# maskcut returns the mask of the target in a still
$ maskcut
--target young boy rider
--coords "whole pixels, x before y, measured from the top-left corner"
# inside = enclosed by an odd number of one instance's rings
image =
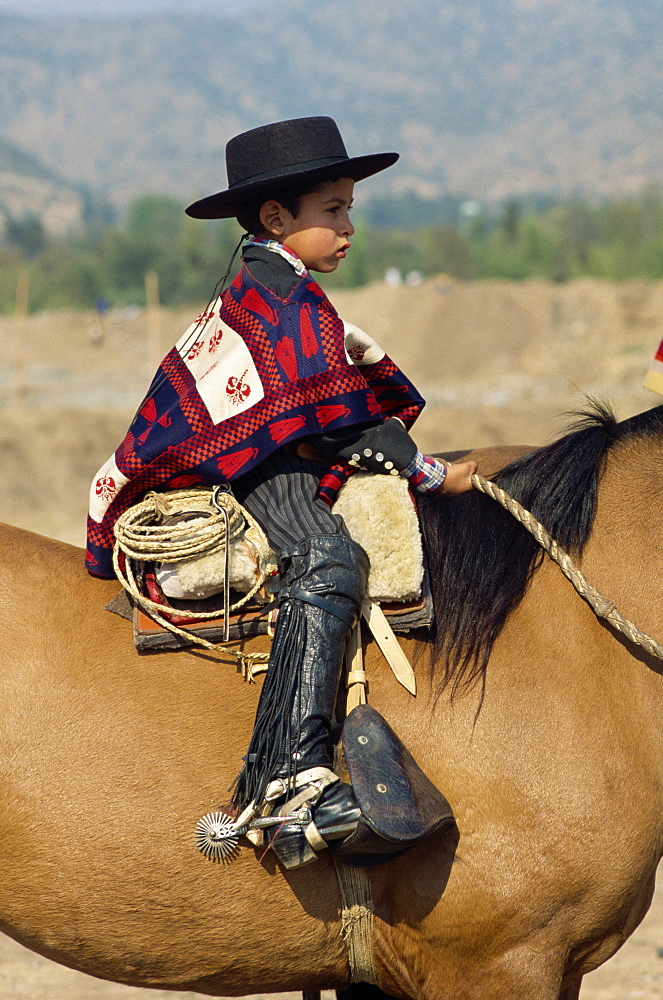
[[[346,640],[359,614],[367,582],[368,560],[363,549],[349,538],[344,523],[330,508],[335,495],[354,467],[407,478],[414,489],[457,493],[469,489],[473,462],[446,466],[419,452],[407,431],[425,404],[419,393],[370,337],[342,321],[310,272],[332,273],[350,250],[354,228],[349,217],[355,183],[393,164],[399,156],[393,152],[349,158],[335,122],[326,116],[277,122],[239,135],[226,144],[228,189],[195,202],[186,212],[199,220],[235,217],[252,237],[244,246],[242,267],[229,288],[206,311],[165,358],[122,444],[96,476],[91,488],[86,567],[95,575],[112,577],[113,525],[121,513],[151,490],[232,481],[233,493],[262,526],[280,563],[279,611],[270,659],[248,752],[233,797],[240,812],[252,803],[260,807],[268,790],[277,807],[310,784],[318,846],[341,841],[354,831],[360,815],[351,787],[333,776],[330,731]],[[292,830],[279,831],[271,846],[291,865],[298,851],[285,843]]]

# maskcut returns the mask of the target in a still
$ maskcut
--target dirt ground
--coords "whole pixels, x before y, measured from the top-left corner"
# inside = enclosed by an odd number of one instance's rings
[[[663,282],[610,284],[592,278],[560,286],[544,281],[459,283],[440,277],[416,288],[375,285],[359,291],[333,294],[340,314],[371,332],[416,383],[429,403],[414,431],[421,450],[457,449],[500,444],[543,444],[558,436],[565,426],[567,412],[583,407],[587,394],[608,400],[622,419],[662,401],[641,387],[647,365],[663,335]],[[93,314],[45,313],[23,320],[0,316],[0,519],[78,544],[83,544],[88,485],[97,469],[118,444],[146,388],[156,363],[192,320],[192,310],[162,312],[150,337],[144,311],[114,311],[101,320]],[[0,935],[0,1000],[157,1000],[194,995],[137,990],[96,980],[48,962]],[[659,889],[645,921],[614,959],[584,979],[581,1000],[663,1000],[663,891]]]

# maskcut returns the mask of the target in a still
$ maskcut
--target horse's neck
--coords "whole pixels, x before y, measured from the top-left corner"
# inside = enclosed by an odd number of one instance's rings
[[[654,604],[649,599],[652,582],[660,580],[663,567],[663,541],[661,537],[660,486],[644,445],[616,447],[608,456],[599,486],[596,516],[582,562],[586,575],[594,574],[598,579],[590,581],[600,588],[606,587],[606,596],[627,602],[642,601],[647,605]],[[652,617],[652,623],[658,623],[658,617]]]
[[[608,456],[599,487],[597,510],[592,531],[581,561],[582,570],[589,582],[627,618],[639,628],[663,644],[663,609],[659,600],[652,599],[663,576],[663,544],[660,508],[660,474],[655,467],[650,442],[636,441],[617,447]],[[658,684],[657,671],[649,671],[650,679],[656,678],[653,688],[663,699],[663,680]],[[636,646],[630,645],[628,649],[632,655],[640,653]]]

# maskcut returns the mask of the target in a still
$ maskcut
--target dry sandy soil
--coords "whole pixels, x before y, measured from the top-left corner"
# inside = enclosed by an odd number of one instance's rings
[[[648,363],[663,336],[663,283],[632,282],[618,286],[591,279],[560,286],[537,280],[521,284],[494,282],[463,284],[439,278],[416,288],[375,286],[332,296],[342,315],[371,332],[417,384],[429,401],[415,434],[422,450],[456,449],[495,444],[545,444],[563,431],[566,413],[583,406],[587,394],[608,399],[621,419],[656,404],[660,399],[641,387]],[[161,313],[158,346],[147,338],[145,315],[139,311],[112,312],[102,324],[93,314],[55,313],[39,315],[24,321],[0,317],[0,518],[20,526],[82,545],[88,484],[97,469],[118,444],[144,392],[159,355],[173,343],[193,317],[190,311]],[[133,989],[100,982],[50,963],[0,935],[0,1000],[149,1000],[185,995]],[[652,1000],[663,997],[663,894],[660,890],[644,923],[613,960],[584,980],[581,1000]]]

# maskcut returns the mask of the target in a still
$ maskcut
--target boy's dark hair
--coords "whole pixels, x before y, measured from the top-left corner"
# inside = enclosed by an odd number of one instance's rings
[[[255,235],[263,231],[263,227],[260,218],[260,211],[265,201],[276,200],[296,219],[300,210],[301,197],[317,189],[324,181],[317,181],[313,182],[309,181],[299,184],[284,185],[267,191],[251,200],[240,205],[236,213],[236,217],[239,224],[246,232]],[[334,177],[328,179],[333,181],[339,178]]]

